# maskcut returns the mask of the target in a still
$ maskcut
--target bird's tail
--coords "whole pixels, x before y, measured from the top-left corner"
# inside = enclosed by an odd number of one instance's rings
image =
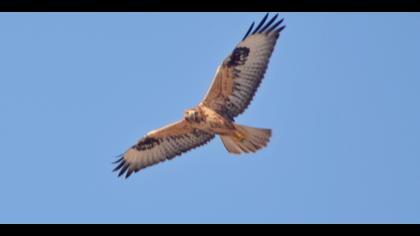
[[[272,133],[270,129],[265,129],[249,127],[241,125],[234,124],[235,128],[233,135],[221,135],[221,138],[224,145],[228,152],[236,154],[252,152],[255,152],[260,149],[266,146],[270,139]]]

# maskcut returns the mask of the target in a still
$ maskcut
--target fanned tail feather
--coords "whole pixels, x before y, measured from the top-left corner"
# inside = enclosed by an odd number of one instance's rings
[[[236,130],[233,136],[222,135],[221,138],[224,145],[228,152],[236,154],[255,152],[267,146],[272,134],[271,130],[269,129],[256,128],[235,124],[235,128]]]

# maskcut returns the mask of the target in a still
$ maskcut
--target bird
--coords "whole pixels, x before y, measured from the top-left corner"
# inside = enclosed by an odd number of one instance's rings
[[[238,124],[233,120],[245,111],[251,102],[266,73],[271,56],[281,32],[286,28],[282,23],[284,19],[277,20],[279,14],[275,14],[267,23],[268,12],[254,29],[254,21],[242,39],[218,67],[212,83],[204,98],[197,107],[185,110],[183,119],[149,132],[134,145],[118,157],[119,159],[112,163],[118,165],[112,170],[118,173],[118,177],[123,176],[127,178],[133,174],[145,168],[167,160],[171,160],[176,157],[195,148],[205,145],[217,135],[221,137],[222,142],[227,151],[232,154],[238,154],[254,152],[266,147],[272,135],[271,129],[257,128]]]

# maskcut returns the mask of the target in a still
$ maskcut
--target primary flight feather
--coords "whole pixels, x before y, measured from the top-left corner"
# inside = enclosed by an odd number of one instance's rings
[[[277,40],[281,31],[286,27],[282,23],[283,19],[277,21],[278,13],[267,22],[268,13],[255,28],[253,22],[241,41],[218,68],[214,80],[205,97],[197,107],[186,111],[182,120],[150,132],[128,150],[114,163],[118,165],[113,171],[119,171],[118,175],[128,177],[133,173],[152,165],[171,159],[194,148],[204,145],[217,135],[221,137],[223,143],[228,152],[236,154],[254,152],[266,146],[271,136],[271,130],[250,127],[234,123],[234,118],[245,111],[252,100],[264,76]]]

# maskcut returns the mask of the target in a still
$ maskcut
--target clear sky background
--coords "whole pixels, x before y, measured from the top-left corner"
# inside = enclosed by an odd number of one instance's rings
[[[1,13],[0,19],[0,223],[420,223],[420,15],[416,13],[280,13],[287,25],[278,42],[264,80],[250,108],[237,119],[237,123],[274,129],[269,147],[257,153],[240,156],[229,156],[218,137],[207,145],[168,162],[154,166],[134,175],[127,180],[118,177],[112,171],[115,158],[148,132],[182,118],[184,110],[197,105],[204,96],[213,78],[217,67],[244,35],[252,21],[260,21],[264,13]]]

